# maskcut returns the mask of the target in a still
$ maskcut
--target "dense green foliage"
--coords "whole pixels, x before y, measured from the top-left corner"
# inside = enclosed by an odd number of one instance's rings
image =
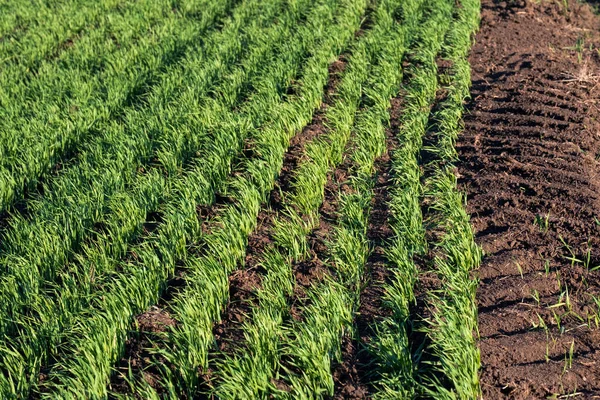
[[[342,360],[342,342],[349,339],[369,357],[365,381],[372,398],[476,398],[479,393],[474,269],[481,260],[453,171],[464,100],[469,95],[470,73],[466,57],[480,16],[478,0],[137,0],[0,1],[0,398],[192,398],[204,391],[219,398],[325,398],[337,394],[333,370]],[[269,244],[257,257],[261,280],[243,322],[234,326],[244,338],[229,351],[220,351],[213,329],[229,305],[230,275],[243,267],[250,235],[257,230],[260,211],[270,213]],[[368,266],[374,245],[368,233],[378,177],[377,160],[389,154],[391,184],[386,188],[392,235],[383,245],[388,279],[373,283]],[[175,322],[155,336],[144,361],[153,378],[123,357],[136,333],[135,318],[157,304]],[[373,319],[371,340],[363,342],[355,327],[363,290],[367,285],[381,285],[383,317]],[[413,321],[414,289],[424,268],[437,274],[444,288],[428,294],[429,320]],[[322,208],[325,198],[335,207],[335,220],[327,222],[326,254],[315,254],[308,240],[325,219]],[[300,289],[294,273],[295,266],[318,257],[325,275]],[[319,132],[296,146],[298,163],[286,164],[286,152],[312,120]],[[392,98],[402,99],[397,131],[390,128]],[[428,337],[426,346],[410,342],[417,328]],[[280,190],[281,204],[271,211],[269,203],[272,191]],[[276,185],[282,169],[291,176],[289,187]],[[436,62],[444,58],[452,67],[439,75]],[[416,258],[430,253],[432,261],[425,267],[417,265]],[[129,374],[117,377],[116,366],[129,363]],[[419,156],[424,149],[435,156],[425,166]],[[423,136],[434,136],[431,148],[423,149]],[[345,67],[337,73],[330,67],[337,62]],[[327,192],[332,180],[339,191]],[[124,379],[127,389],[113,383]],[[335,171],[345,171],[338,182]]]

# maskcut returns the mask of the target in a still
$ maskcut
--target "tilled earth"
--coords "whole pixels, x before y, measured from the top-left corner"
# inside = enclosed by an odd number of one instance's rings
[[[483,399],[507,398],[526,399],[557,397],[571,394],[578,398],[600,398],[600,331],[598,325],[600,301],[600,270],[593,268],[600,264],[600,142],[598,121],[600,101],[600,21],[587,4],[569,3],[498,2],[484,0],[482,6],[482,24],[470,57],[473,85],[470,109],[465,119],[466,129],[458,145],[461,162],[458,169],[463,190],[467,193],[469,211],[478,241],[486,254],[479,271],[480,284],[478,294]]]

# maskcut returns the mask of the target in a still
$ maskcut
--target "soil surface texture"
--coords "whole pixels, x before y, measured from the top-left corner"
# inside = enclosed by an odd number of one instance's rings
[[[478,242],[486,254],[479,271],[480,285],[478,291],[482,391],[484,399],[543,399],[571,395],[575,398],[600,398],[600,331],[598,327],[600,288],[600,255],[599,124],[600,88],[600,21],[589,5],[572,2],[500,2],[484,0],[482,6],[482,24],[470,56],[472,68],[472,98],[465,120],[465,131],[458,144],[460,160],[458,171],[462,188],[467,194],[468,209]]]

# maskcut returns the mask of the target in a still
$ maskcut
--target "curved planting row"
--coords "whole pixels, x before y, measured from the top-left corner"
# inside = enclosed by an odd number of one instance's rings
[[[475,298],[478,281],[473,272],[481,263],[482,251],[475,243],[474,236],[465,207],[464,194],[459,191],[453,163],[458,160],[455,145],[462,128],[463,103],[469,95],[470,80],[470,68],[467,58],[473,35],[479,24],[479,12],[480,4],[478,0],[465,0],[456,12],[455,19],[447,34],[441,57],[451,63],[450,72],[439,79],[448,79],[446,98],[438,104],[432,118],[435,144],[428,149],[435,156],[427,167],[429,176],[424,185],[424,195],[429,201],[429,207],[433,210],[431,228],[441,232],[441,236],[432,244],[433,268],[440,281],[440,290],[430,294],[432,315],[427,322],[426,331],[431,341],[431,351],[439,363],[433,366],[432,380],[427,380],[426,393],[435,398],[474,398],[480,395],[479,378],[480,357],[474,335],[477,331],[477,306]]]
[[[179,200],[170,204],[156,233],[131,251],[132,258],[118,263],[116,271],[95,283],[99,290],[92,300],[95,310],[85,310],[90,316],[66,331],[66,337],[72,339],[62,346],[60,360],[50,372],[48,381],[42,383],[41,391],[45,392],[44,387],[49,387],[53,396],[63,396],[96,387],[92,382],[98,382],[97,391],[92,393],[102,393],[105,389],[105,383],[100,387],[100,377],[108,377],[110,366],[119,352],[121,339],[127,328],[131,315],[146,307],[157,295],[160,287],[175,266],[175,261],[184,255],[186,237],[193,233],[196,225],[196,199],[205,193],[194,193],[197,188],[189,183],[203,180],[204,175],[192,176],[192,181],[183,182],[173,197]],[[248,128],[257,115],[263,115],[272,107],[271,102],[279,98],[278,73],[294,74],[296,64],[300,61],[298,57],[306,51],[314,40],[314,34],[321,34],[317,28],[324,22],[319,20],[320,12],[314,12],[314,26],[306,27],[294,42],[288,42],[284,48],[290,53],[280,53],[279,63],[272,64],[272,73],[265,75],[268,79],[256,84],[257,93],[249,98],[247,113],[241,115],[240,125]],[[194,197],[175,197],[176,193],[196,194]],[[80,356],[89,353],[89,358]],[[104,348],[97,345],[109,346]]]
[[[388,36],[380,54],[380,59],[365,88],[365,95],[370,101],[365,104],[358,115],[354,130],[355,135],[347,152],[344,178],[338,183],[339,191],[334,202],[337,214],[325,240],[327,250],[320,256],[329,272],[321,282],[316,282],[305,289],[306,305],[299,307],[299,311],[303,317],[300,321],[292,320],[287,324],[285,350],[286,356],[300,372],[295,378],[297,386],[311,388],[310,382],[328,383],[329,395],[333,395],[335,365],[343,362],[342,345],[344,337],[357,335],[353,323],[360,308],[360,297],[364,286],[369,284],[367,265],[372,249],[368,233],[374,198],[374,185],[378,177],[374,175],[375,161],[386,152],[386,127],[389,121],[390,100],[397,94],[404,72],[397,67],[402,64],[403,53],[410,50],[409,46],[416,26],[420,26],[424,35],[430,35],[428,28],[443,26],[439,3],[425,1],[423,5],[418,2],[402,4],[404,20]],[[411,380],[407,380],[394,386],[377,384],[370,389],[372,397],[409,398],[415,396]],[[384,363],[369,366],[376,375],[389,368],[401,377],[411,366],[401,364],[402,359],[386,359]],[[402,343],[402,337],[398,336],[393,339],[396,344]],[[337,385],[340,390],[339,376],[335,376]],[[305,392],[304,397],[310,396],[310,392]],[[420,12],[425,14],[423,18],[419,18]],[[362,396],[367,396],[365,392],[358,392]],[[312,377],[307,371],[314,371]]]
[[[419,14],[423,11],[419,2],[397,2],[398,11],[392,15],[402,14],[403,20],[388,25],[388,30],[382,36],[381,48],[377,54],[363,93],[364,100],[353,128],[353,136],[345,154],[344,179],[339,184],[337,197],[334,201],[337,213],[325,242],[327,249],[320,257],[328,271],[321,280],[317,279],[304,289],[303,297],[296,311],[297,317],[288,319],[283,329],[282,357],[293,370],[283,379],[291,388],[291,398],[310,398],[315,393],[331,396],[335,395],[333,367],[342,361],[341,349],[344,336],[353,330],[353,320],[358,309],[360,292],[363,286],[365,265],[370,252],[369,242],[366,234],[372,193],[372,175],[375,159],[383,154],[386,148],[385,127],[389,120],[388,110],[391,98],[397,93],[403,72],[401,68],[404,53],[408,50],[407,43],[412,34],[412,29],[418,22],[426,24],[429,17],[421,19]]]
[[[390,315],[381,319],[367,348],[378,366],[374,380],[381,397],[392,398],[420,395],[435,398],[476,398],[479,394],[479,357],[475,342],[476,326],[476,308],[473,294],[477,284],[471,275],[480,258],[480,251],[475,244],[464,208],[463,197],[456,189],[456,181],[451,164],[454,142],[460,130],[460,119],[469,84],[467,55],[473,31],[477,27],[479,8],[477,2],[464,1],[452,11],[448,3],[436,2],[438,22],[421,31],[413,58],[397,139],[399,144],[392,154],[391,172],[394,185],[390,191],[390,224],[395,234],[384,252],[391,267],[389,280],[381,283],[385,293],[385,303]],[[438,77],[437,57],[451,61],[454,74],[447,89],[449,96],[430,113],[443,78]],[[428,278],[432,272],[439,280],[435,287],[422,293],[415,309],[415,287],[423,287],[422,279]],[[438,139],[426,152],[434,155],[434,161],[424,159],[423,138],[427,132],[434,132]],[[421,211],[422,207],[427,213],[424,221]],[[421,175],[424,167],[426,177]]]
[[[418,156],[422,146],[422,138],[427,128],[430,108],[435,98],[437,86],[437,74],[436,57],[441,47],[444,35],[449,26],[452,13],[452,3],[443,0],[429,2],[428,12],[432,14],[431,19],[423,25],[416,35],[406,87],[399,131],[395,134],[399,145],[391,154],[391,178],[392,186],[389,190],[390,227],[394,235],[384,249],[384,255],[388,263],[389,278],[381,284],[385,294],[385,306],[391,314],[379,321],[373,339],[367,346],[376,366],[373,382],[382,397],[413,397],[418,391],[415,378],[416,368],[414,364],[413,350],[409,335],[411,328],[411,305],[414,301],[414,287],[417,282],[419,272],[414,260],[415,256],[424,253],[426,247],[425,234],[421,214],[421,175]]]
[[[186,115],[186,110],[199,105],[195,102],[212,98],[211,89],[213,85],[229,78],[236,73],[216,64],[205,64],[207,58],[222,60],[226,65],[238,59],[248,36],[226,42],[221,39],[239,34],[243,24],[260,10],[255,2],[236,13],[237,19],[229,24],[226,30],[216,33],[199,52],[192,53],[176,68],[164,74],[148,100],[148,108],[128,110],[125,115],[126,124],[114,124],[106,137],[93,141],[89,150],[82,152],[81,161],[77,168],[69,168],[49,183],[45,189],[48,195],[28,203],[28,216],[14,218],[5,234],[2,256],[12,270],[2,277],[8,290],[13,280],[23,287],[22,294],[13,293],[19,301],[9,306],[15,308],[29,304],[28,298],[38,293],[38,286],[55,281],[72,252],[77,251],[89,237],[90,229],[99,226],[98,234],[111,233],[111,246],[123,246],[117,239],[127,237],[128,230],[121,225],[122,231],[117,222],[133,225],[133,221],[124,221],[116,215],[111,218],[111,212],[118,204],[131,202],[136,190],[148,193],[155,180],[165,178],[151,169],[145,175],[138,172],[154,160],[165,166],[182,162],[183,156],[172,152],[171,147],[182,142],[184,138],[176,136],[173,131],[180,127],[180,134],[189,133],[191,124],[199,125],[193,116],[181,121],[181,115]],[[231,85],[229,79],[224,85],[226,90],[235,91],[244,81]],[[149,202],[161,195],[162,189],[154,189],[154,195],[146,196]],[[258,24],[249,28],[249,34],[260,28]],[[271,15],[278,10],[276,3],[271,9]],[[256,65],[257,59],[249,59],[248,64]],[[131,194],[127,191],[132,186]]]

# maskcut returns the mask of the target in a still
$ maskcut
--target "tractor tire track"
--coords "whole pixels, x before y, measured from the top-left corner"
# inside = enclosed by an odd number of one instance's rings
[[[600,314],[592,298],[600,293],[600,272],[589,269],[600,261],[600,225],[596,223],[600,204],[598,114],[597,100],[600,96],[596,76],[600,71],[600,56],[575,45],[582,40],[587,44],[599,44],[598,19],[586,5],[569,2],[569,7],[520,1],[510,3],[484,0],[482,4],[482,24],[470,57],[473,85],[469,115],[465,119],[465,132],[457,146],[461,161],[458,170],[461,184],[468,197],[468,208],[478,241],[486,254],[479,271],[480,285],[478,292],[481,362],[481,384],[484,399],[527,399],[578,393],[579,398],[597,398],[600,394],[600,334],[597,324],[590,322]],[[589,253],[590,265],[566,259],[574,256],[583,262]]]

